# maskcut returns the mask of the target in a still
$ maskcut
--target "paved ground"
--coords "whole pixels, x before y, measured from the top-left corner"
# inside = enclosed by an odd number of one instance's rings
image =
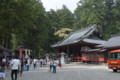
[[[33,65],[31,65],[31,68],[30,71],[24,71],[24,76],[22,77],[18,76],[18,80],[119,80],[120,78],[120,71],[119,71],[116,73],[112,72],[112,70],[109,70],[106,65],[95,65],[95,64],[93,65],[89,64],[73,63],[72,64],[68,64],[63,66],[62,69],[59,69],[58,67],[57,72],[58,73],[54,74],[53,73],[48,71],[48,67],[42,67],[42,68],[38,66],[37,67],[35,70],[32,68]],[[6,79],[4,80],[11,80],[10,77],[10,71],[6,73]]]

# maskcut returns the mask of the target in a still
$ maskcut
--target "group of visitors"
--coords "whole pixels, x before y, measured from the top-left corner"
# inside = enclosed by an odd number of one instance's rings
[[[35,59],[33,60],[34,70],[36,67],[38,62],[40,65],[40,67],[46,67],[47,61],[48,60],[42,58],[40,59]]]
[[[61,69],[61,61],[56,59],[57,58],[53,59],[52,59],[48,62],[50,63],[49,67],[49,71],[51,71],[53,67],[53,74],[54,73],[56,73],[56,68],[58,65]]]
[[[30,59],[29,58],[24,59],[24,58],[20,58],[19,60],[18,57],[14,57],[9,61],[9,63],[7,63],[7,60],[4,58],[2,60],[0,64],[0,80],[4,80],[5,77],[5,70],[11,70],[11,78],[12,80],[17,80],[17,75],[19,72],[20,76],[23,76],[23,74],[22,74],[25,69],[27,71],[29,70],[29,66],[30,66]],[[14,75],[15,75],[15,78],[14,78]],[[7,67],[7,66],[9,66]],[[9,64],[9,65],[8,64]]]
[[[61,61],[56,59],[57,58],[51,59],[47,59],[49,60],[44,59],[40,58],[42,59],[34,59],[33,62],[34,70],[36,68],[37,64],[40,64],[40,67],[46,67],[47,63],[49,66],[49,70],[50,72],[53,68],[53,73],[56,73],[56,68],[58,65],[61,69]]]
[[[15,57],[10,60],[10,58],[8,62],[7,61],[4,57],[0,62],[0,80],[4,80],[5,76],[5,70],[11,70],[11,79],[13,80],[17,80],[17,74],[19,73],[22,78],[23,74],[24,69],[25,71],[29,71],[30,65],[33,61],[34,69],[35,69],[37,64],[39,63],[40,65],[40,67],[46,67],[47,63],[49,66],[49,71],[52,71],[53,69],[53,73],[56,73],[56,68],[58,65],[61,69],[61,61],[56,59],[57,58],[51,59],[47,59],[49,60],[44,59],[40,58],[42,59],[35,59],[31,60],[30,58],[25,58],[27,59],[23,58],[18,59],[18,57]],[[15,78],[14,76],[15,74]]]

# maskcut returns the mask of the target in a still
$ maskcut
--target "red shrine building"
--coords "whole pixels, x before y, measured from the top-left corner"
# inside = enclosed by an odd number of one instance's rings
[[[100,32],[100,28],[99,26],[95,24],[96,25],[93,25],[87,28],[78,30],[78,31],[73,32],[70,34],[69,35],[69,36],[60,42],[53,45],[50,47],[57,49],[57,55],[58,55],[62,52],[63,52],[68,56],[66,57],[71,58],[71,61],[74,62],[81,62],[79,61],[84,62],[106,62],[108,57],[108,51],[107,53],[106,49],[99,49],[95,47],[98,45],[103,45],[105,42],[106,44],[106,42],[103,37],[101,30]]]

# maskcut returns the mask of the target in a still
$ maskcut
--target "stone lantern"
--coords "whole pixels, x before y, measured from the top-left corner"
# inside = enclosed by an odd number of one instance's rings
[[[61,57],[60,61],[61,59],[61,64],[64,64],[65,62],[64,57],[65,53],[64,52],[60,53]]]

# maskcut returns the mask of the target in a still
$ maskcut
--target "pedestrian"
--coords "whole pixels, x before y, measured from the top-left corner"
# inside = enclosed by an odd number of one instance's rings
[[[18,67],[20,63],[20,62],[17,56],[11,61],[10,66],[11,70],[12,68],[11,75],[11,79],[13,80],[17,80],[17,77]],[[13,77],[15,74],[15,78]]]
[[[33,60],[34,70],[36,67],[37,60],[35,59]]]
[[[8,70],[9,66],[9,59],[7,57],[6,62],[6,67]]]
[[[23,76],[24,64],[24,58],[21,58],[20,64],[21,63],[20,75],[22,77]]]
[[[43,59],[43,67],[46,67],[46,59]]]
[[[30,61],[31,60],[27,59],[27,65],[26,63],[27,71],[29,71]]]
[[[57,73],[56,72],[57,61],[58,60],[54,59],[53,64],[53,73]]]
[[[5,76],[5,73],[6,67],[4,63],[1,63],[0,66],[0,80],[4,80]]]
[[[27,63],[28,63],[27,59],[25,59],[25,71],[27,71]]]
[[[6,65],[4,66],[6,66],[7,61],[5,57],[2,59],[2,63]]]
[[[60,70],[62,65],[60,59],[59,61],[59,64],[58,64],[60,68]]]
[[[49,69],[49,71],[51,71],[53,66],[53,60],[50,60]]]
[[[42,67],[43,63],[43,59],[41,57],[40,62],[40,67]]]

